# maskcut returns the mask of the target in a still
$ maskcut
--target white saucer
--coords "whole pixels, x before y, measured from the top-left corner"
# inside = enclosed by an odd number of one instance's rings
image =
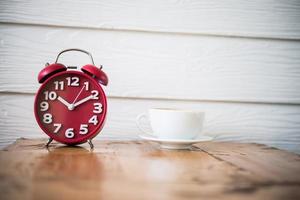
[[[143,134],[141,135],[139,135],[139,137],[145,140],[159,143],[161,148],[170,149],[189,149],[191,146],[193,144],[206,141],[210,141],[213,140],[213,137],[209,136],[199,136],[198,138],[194,139],[187,139],[183,140],[173,139],[161,139],[154,136]]]

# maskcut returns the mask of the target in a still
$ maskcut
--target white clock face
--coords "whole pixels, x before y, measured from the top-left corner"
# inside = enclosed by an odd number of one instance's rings
[[[87,75],[77,71],[65,71],[57,74],[47,80],[41,87],[36,96],[35,105],[35,113],[38,123],[45,133],[56,140],[60,142],[71,144],[81,143],[95,136],[103,126],[106,113],[106,97],[100,85],[93,79]]]

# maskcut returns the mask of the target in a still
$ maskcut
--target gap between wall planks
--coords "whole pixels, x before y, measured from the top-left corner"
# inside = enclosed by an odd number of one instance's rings
[[[228,101],[299,104],[300,100],[300,62],[298,58],[300,53],[300,42],[290,41],[212,37],[141,33],[135,32],[89,30],[32,26],[1,25],[0,26],[1,43],[0,47],[0,91],[28,92],[32,93],[36,92],[38,85],[35,76],[42,68],[46,62],[53,62],[58,52],[65,48],[78,47],[91,51],[97,64],[102,64],[110,79],[110,83],[107,89],[108,96],[140,98],[154,98],[198,100]],[[59,61],[67,64],[80,66],[89,62],[88,58],[78,54],[67,54]]]
[[[135,125],[135,119],[138,114],[145,112],[148,108],[157,107],[163,107],[201,110],[206,112],[206,117],[204,129],[204,133],[209,135],[216,136],[216,140],[246,142],[254,142],[261,143],[295,152],[300,153],[300,137],[299,133],[300,127],[300,106],[292,105],[245,104],[233,103],[209,102],[193,102],[160,100],[132,99],[121,98],[108,98],[108,114],[106,124],[101,134],[105,136],[115,136],[121,138],[125,136],[136,138],[140,132]],[[1,129],[0,134],[2,146],[11,142],[20,137],[39,137],[46,136],[39,128],[35,120],[33,112],[33,105],[34,95],[8,94],[0,94],[0,101],[1,108],[0,119],[0,125]]]
[[[161,1],[157,0],[151,1],[128,1],[124,2],[107,0],[98,1],[98,0],[83,1],[78,0],[70,1],[61,1],[58,3],[55,1],[37,0],[21,1],[0,1],[0,21],[8,23],[40,24],[45,25],[81,27],[89,28],[118,30],[132,30],[158,32],[193,34],[204,34],[234,36],[291,39],[300,39],[300,5],[299,1],[291,0],[279,0],[270,2],[266,0],[244,1],[212,1],[208,0],[202,1]]]

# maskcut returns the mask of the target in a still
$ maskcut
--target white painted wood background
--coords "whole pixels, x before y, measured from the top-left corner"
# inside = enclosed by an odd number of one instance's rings
[[[258,142],[300,153],[300,0],[214,1],[210,0],[200,1],[185,1],[181,0],[163,1],[128,1],[96,0],[82,1],[16,0],[8,1],[2,0],[0,5],[0,146],[6,145],[19,137],[44,137],[33,116],[33,104],[34,94],[39,86],[36,75],[46,62],[53,62],[58,52],[66,48],[82,48],[91,52],[97,64],[102,64],[110,79],[110,83],[106,90],[109,97],[109,110],[107,123],[101,134],[116,138],[129,137],[135,138],[139,132],[134,123],[135,116],[151,107],[172,107],[204,110],[207,114],[204,133],[215,136],[220,140],[229,140],[245,142]],[[66,54],[61,61],[66,64],[80,66],[88,62],[84,55]]]

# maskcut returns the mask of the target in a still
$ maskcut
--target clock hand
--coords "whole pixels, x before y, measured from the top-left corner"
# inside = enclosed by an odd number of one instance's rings
[[[71,107],[71,104],[66,101],[66,100],[59,96],[58,96],[57,100],[58,100],[63,104],[68,107],[69,111]]]
[[[86,102],[94,97],[94,95],[90,95],[90,96],[84,98],[80,100],[74,104],[73,103],[74,108],[81,104],[85,103]]]
[[[84,85],[79,92],[75,98],[71,105],[75,105],[74,104],[82,92],[85,87],[85,85]]]

